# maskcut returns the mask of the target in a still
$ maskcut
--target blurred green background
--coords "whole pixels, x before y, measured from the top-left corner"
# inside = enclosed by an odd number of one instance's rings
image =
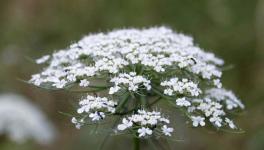
[[[89,128],[78,131],[71,124],[68,117],[60,114],[59,111],[67,112],[72,110],[72,102],[77,101],[75,95],[63,92],[51,92],[34,88],[16,79],[29,79],[30,75],[39,71],[40,67],[28,61],[26,57],[37,58],[55,50],[65,48],[71,43],[77,41],[85,35],[91,33],[105,31],[118,28],[135,27],[147,27],[164,25],[172,28],[177,31],[193,36],[197,44],[223,58],[227,64],[234,65],[233,69],[224,72],[223,81],[226,88],[231,89],[242,99],[246,106],[245,112],[234,120],[247,132],[240,134],[236,134],[220,132],[209,132],[204,129],[193,129],[185,127],[183,122],[178,124],[178,135],[184,142],[171,143],[172,149],[201,150],[264,150],[264,144],[264,29],[264,0],[0,0],[0,93],[12,92],[21,94],[29,98],[43,110],[56,126],[59,131],[59,135],[56,141],[50,146],[42,146],[29,142],[22,144],[16,144],[4,138],[0,138],[0,150],[33,150],[37,149],[54,150],[93,150],[99,147],[103,139],[103,135],[94,136],[89,134]],[[131,145],[129,137],[114,137],[106,143],[105,149],[129,149]],[[147,150],[153,148],[142,145]]]

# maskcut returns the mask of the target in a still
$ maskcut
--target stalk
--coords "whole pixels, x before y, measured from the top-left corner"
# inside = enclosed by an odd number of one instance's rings
[[[134,150],[140,150],[140,139],[136,137],[133,138],[134,146]]]
[[[141,107],[144,108],[146,108],[147,104],[146,96],[142,96],[141,94],[140,99]]]

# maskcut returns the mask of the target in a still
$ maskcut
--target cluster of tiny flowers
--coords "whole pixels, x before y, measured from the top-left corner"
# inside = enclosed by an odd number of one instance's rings
[[[191,81],[188,81],[190,80],[183,78],[185,79],[179,80],[179,79],[175,77],[176,78],[171,78],[170,80],[161,82],[160,86],[166,87],[165,91],[164,89],[164,94],[171,96],[176,94],[184,94],[186,91],[186,93],[191,95],[192,96],[198,96],[201,92],[201,91],[198,87],[198,85]]]
[[[230,128],[235,129],[236,127],[233,122],[228,118],[226,117],[227,113],[224,109],[230,110],[234,109],[238,107],[243,110],[244,106],[238,98],[230,91],[220,88],[214,88],[206,91],[205,94],[204,98],[197,98],[193,99],[185,97],[176,99],[176,105],[180,107],[187,108],[188,113],[190,114],[190,118],[193,122],[193,126],[196,127],[201,126],[205,126],[206,117],[214,126],[215,126],[219,128],[225,125],[229,126]],[[196,115],[199,114],[201,115]]]
[[[121,89],[121,85],[130,91],[137,91],[140,87],[141,86],[145,87],[148,90],[152,89],[151,88],[150,84],[150,80],[148,80],[142,76],[140,76],[136,75],[136,72],[130,72],[129,74],[125,73],[119,74],[118,76],[111,79],[110,82],[114,83],[115,86],[110,88],[109,94],[113,94],[117,92]]]
[[[133,65],[139,64],[158,73],[168,71],[177,66],[181,69],[184,69],[194,74],[200,75],[206,79],[217,78],[221,77],[221,72],[217,66],[224,64],[221,59],[217,58],[211,53],[205,52],[194,44],[192,38],[188,36],[174,32],[170,29],[165,27],[159,27],[157,28],[153,28],[141,30],[133,29],[126,29],[113,31],[106,34],[101,33],[87,36],[78,42],[73,44],[67,49],[58,51],[51,55],[47,55],[37,60],[37,64],[45,63],[49,65],[44,70],[44,71],[38,74],[32,76],[31,83],[39,86],[46,83],[51,83],[51,85],[57,88],[64,88],[66,85],[74,83],[80,83],[82,79],[100,75],[106,72],[113,74],[117,74],[124,68]],[[88,86],[88,82],[85,79],[79,86]],[[84,61],[88,59],[90,61]]]
[[[84,116],[80,119],[79,120],[74,117],[72,119],[72,124],[73,122],[76,126],[76,128],[80,128],[85,122],[85,120],[88,116],[92,121],[97,121],[101,120],[105,118],[105,113],[113,113],[115,112],[115,108],[117,104],[116,102],[106,99],[108,98],[102,97],[96,97],[88,95],[87,97],[79,102],[80,108],[78,108],[77,113],[80,114],[84,114]]]
[[[188,101],[187,101],[185,97],[181,98],[176,99],[176,105],[182,107],[183,106],[187,107],[191,105],[192,104]]]
[[[243,109],[244,105],[241,102],[233,93],[222,88],[221,78],[222,74],[221,67],[224,63],[223,59],[218,58],[212,53],[206,52],[194,43],[192,37],[177,33],[166,27],[154,27],[147,29],[128,29],[116,30],[106,33],[100,33],[86,36],[79,41],[71,45],[66,49],[57,51],[51,55],[44,56],[36,61],[37,64],[46,64],[47,66],[43,71],[32,76],[30,83],[40,87],[62,88],[75,87],[70,85],[78,85],[78,88],[86,88],[92,91],[100,92],[101,87],[90,84],[99,79],[106,84],[104,84],[108,93],[103,92],[108,95],[104,98],[89,96],[80,102],[80,107],[77,112],[83,115],[81,118],[73,118],[72,122],[79,128],[86,123],[86,117],[95,122],[103,119],[106,114],[118,115],[120,113],[126,113],[127,107],[133,107],[133,112],[137,111],[137,113],[127,118],[123,118],[123,123],[118,126],[119,131],[127,129],[137,129],[137,133],[139,137],[147,137],[159,133],[170,136],[173,129],[166,126],[169,121],[161,116],[159,112],[147,112],[143,110],[137,110],[142,105],[150,105],[150,103],[144,103],[144,99],[148,101],[148,96],[160,96],[162,100],[166,99],[175,101],[177,108],[183,109],[192,122],[194,127],[205,126],[208,121],[217,128],[225,126],[229,126],[232,130],[236,128],[232,120],[228,118],[229,111],[239,108]],[[138,101],[129,101],[132,99],[142,97],[146,96]],[[118,102],[109,101],[107,97],[112,97]],[[117,104],[118,106],[118,113],[114,113]],[[123,100],[122,94],[129,96]]]
[[[242,103],[235,95],[232,91],[229,91],[225,89],[221,88],[212,88],[214,89],[210,89],[206,91],[207,96],[219,102],[224,102],[226,106],[226,109],[231,110],[235,108],[236,108],[240,107],[238,108],[244,109],[245,106]]]
[[[162,134],[166,136],[171,136],[172,131],[173,133],[173,128],[168,127],[167,124],[171,123],[170,122],[167,118],[161,116],[161,113],[159,112],[154,111],[150,112],[143,110],[138,110],[138,112],[129,117],[125,118],[123,118],[122,123],[117,126],[117,129],[120,131],[136,129],[137,131],[138,137],[142,138],[146,138],[151,136],[151,135],[155,134],[159,135]]]

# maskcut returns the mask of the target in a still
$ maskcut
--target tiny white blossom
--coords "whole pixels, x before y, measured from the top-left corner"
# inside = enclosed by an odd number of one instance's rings
[[[71,74],[72,75],[68,75],[67,78],[69,81],[74,82],[77,80],[75,75]]]
[[[237,128],[233,122],[233,121],[228,118],[225,118],[225,122],[228,124],[231,129],[236,129]]]
[[[113,86],[115,87],[110,87],[109,94],[111,95],[119,91],[119,89],[122,89],[118,86]]]
[[[46,55],[36,60],[37,65],[38,64],[42,64],[46,62],[50,57],[49,55]]]
[[[82,87],[87,87],[88,86],[90,82],[88,80],[84,79],[82,80],[81,80],[79,85]]]
[[[65,87],[65,86],[67,82],[67,81],[63,79],[53,84],[53,86],[54,86],[59,89]]]
[[[105,114],[102,112],[94,112],[96,113],[91,113],[90,112],[89,117],[92,118],[92,121],[97,121],[105,118]]]
[[[165,135],[170,136],[171,136],[171,132],[172,133],[174,129],[172,128],[168,128],[167,125],[165,125],[162,127],[162,131]]]
[[[200,116],[192,116],[191,118],[193,122],[193,126],[196,127],[198,127],[200,125],[201,126],[205,126],[205,121],[204,123],[205,118]]]
[[[244,105],[241,102],[233,93],[234,92],[229,91],[225,89],[219,88],[212,88],[214,89],[210,89],[205,92],[208,94],[208,97],[216,99],[218,101],[224,101],[226,104],[226,108],[229,110],[231,110],[235,108],[240,107],[242,109],[244,109]]]
[[[222,88],[222,84],[220,80],[221,79],[217,79],[213,80],[214,85],[218,88]]]
[[[176,101],[176,105],[181,106],[185,106],[186,107],[191,105],[192,104],[188,101],[187,101],[185,97],[181,98],[178,98]]]
[[[117,129],[122,131],[126,129],[127,128],[131,127],[133,124],[130,120],[129,122],[126,118],[123,118],[122,123],[123,124],[119,124],[117,128],[119,128]]]
[[[210,122],[214,123],[217,127],[221,127],[222,125],[222,119],[221,118],[217,116],[214,116],[209,119],[210,121]]]
[[[148,135],[152,135],[153,131],[152,130],[148,128],[143,127],[139,129],[138,128],[139,137],[144,137]]]
[[[76,125],[74,126],[78,129],[80,129],[82,125],[82,120],[80,121],[78,121],[74,116],[71,120],[72,123]]]

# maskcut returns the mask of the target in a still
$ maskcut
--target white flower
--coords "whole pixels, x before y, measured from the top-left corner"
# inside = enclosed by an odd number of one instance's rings
[[[152,130],[148,128],[143,127],[139,129],[138,128],[139,137],[144,137],[148,135],[152,135],[153,131]]]
[[[109,94],[111,95],[119,91],[120,87],[118,86],[113,86],[115,87],[110,87]]]
[[[53,86],[54,86],[59,89],[64,87],[67,83],[67,81],[63,79],[61,80],[60,80],[56,82],[54,82]]]
[[[36,60],[37,65],[38,64],[42,64],[46,62],[50,57],[49,55],[46,55]]]
[[[88,96],[79,102],[80,107],[77,109],[77,113],[81,114],[86,113],[88,114],[92,121],[96,121],[103,120],[105,117],[105,113],[109,113],[110,114],[115,113],[115,108],[117,104],[116,102],[109,100],[105,97],[96,97],[88,95]],[[76,126],[81,127],[81,124],[76,123],[76,118],[73,118],[72,122],[76,125]]]
[[[155,118],[150,118],[149,121],[148,119],[146,123],[152,125],[156,125],[158,122],[159,121]]]
[[[236,129],[237,128],[233,122],[233,121],[228,118],[225,118],[225,122],[228,124],[231,129]]]
[[[171,89],[165,89],[164,92],[164,94],[171,96],[172,96],[174,91]]]
[[[168,124],[170,123],[170,120],[165,118],[160,118],[159,120],[162,122],[164,122]]]
[[[201,126],[205,126],[205,121],[204,123],[205,118],[200,116],[192,116],[191,118],[193,122],[193,126],[196,127],[198,127],[200,125]]]
[[[74,116],[71,121],[74,125],[75,124],[78,122],[76,118]]]
[[[77,80],[75,75],[71,74],[67,76],[67,79],[72,82],[75,82]]]
[[[109,93],[109,94],[113,94],[117,92],[121,89],[120,86],[124,86],[130,91],[137,91],[140,87],[141,86],[145,87],[148,90],[152,89],[151,88],[150,84],[150,80],[148,80],[142,76],[137,76],[135,72],[131,72],[128,74],[124,73],[120,74],[116,77],[113,78],[109,81],[115,84],[115,86],[110,88]]]
[[[82,39],[78,42],[70,45],[68,49],[57,51],[51,55],[47,55],[37,60],[37,63],[43,63],[49,61],[48,65],[40,75],[40,79],[34,79],[32,78],[31,82],[37,85],[39,85],[44,82],[49,82],[56,83],[55,81],[61,80],[67,78],[67,76],[71,74],[82,77],[93,77],[99,73],[104,72],[112,74],[120,73],[121,70],[131,65],[142,65],[142,66],[156,72],[163,72],[170,71],[170,67],[177,67],[185,69],[196,75],[201,75],[205,79],[211,79],[213,76],[215,80],[221,77],[221,72],[218,66],[223,65],[223,61],[215,56],[211,53],[205,52],[194,44],[191,37],[178,33],[173,32],[171,29],[163,27],[156,28],[152,28],[140,30],[134,29],[130,29],[116,30],[105,34],[101,33],[87,36]],[[82,59],[85,58],[89,59],[93,63],[88,63]],[[61,86],[57,86],[57,84],[53,84],[54,87],[63,87],[66,85],[61,83]],[[146,85],[148,90],[151,87]],[[137,89],[137,87],[130,89],[133,90]],[[73,82],[71,78],[68,82]],[[49,80],[52,76],[53,80]],[[191,93],[197,95],[197,93]]]
[[[180,80],[176,77],[162,82],[161,81],[160,85],[166,87],[165,91],[164,89],[164,94],[168,95],[170,96],[174,94],[172,93],[179,94],[184,94],[185,92],[191,95],[192,96],[198,96],[201,92],[201,91],[198,87],[198,85],[193,82],[188,80],[189,79],[182,78],[184,79]]]
[[[90,112],[89,117],[92,118],[92,121],[97,121],[105,118],[105,114],[102,112],[98,112],[96,111],[95,113],[91,113]]]
[[[72,123],[76,125],[74,126],[78,129],[80,129],[84,122],[84,120],[82,119],[78,121],[74,116],[71,120]]]
[[[137,110],[139,111],[135,114],[134,114],[127,118],[123,118],[122,123],[117,126],[117,128],[119,131],[123,131],[127,129],[133,129],[131,128],[136,127],[140,126],[139,131],[138,129],[139,137],[144,137],[148,135],[150,135],[154,132],[158,132],[155,130],[158,128],[163,131],[165,136],[170,136],[170,133],[174,131],[173,130],[172,128],[167,128],[167,126],[163,126],[170,123],[170,121],[166,118],[161,116],[161,113],[156,111],[151,111],[153,112],[142,110]]]
[[[81,80],[79,85],[82,87],[87,87],[88,86],[90,82],[88,80],[84,79],[82,80]]]
[[[192,104],[188,101],[187,101],[185,97],[181,98],[178,98],[176,101],[176,105],[181,106],[185,106],[186,107],[191,105]]]
[[[162,128],[162,132],[167,136],[171,136],[171,133],[175,130],[172,128],[168,128],[167,125],[164,125]]]
[[[221,118],[217,116],[214,116],[209,119],[210,121],[210,122],[214,123],[217,127],[221,127],[222,126],[221,122],[222,124],[222,119]]]
[[[205,126],[205,120],[219,128],[228,123],[230,128],[233,128],[233,124],[225,119],[228,115],[229,110],[239,108],[243,109],[244,105],[233,93],[222,88],[221,78],[222,74],[221,67],[224,63],[223,59],[218,58],[212,53],[206,52],[195,44],[192,38],[183,34],[174,32],[170,29],[165,27],[156,27],[147,29],[128,29],[116,30],[106,33],[100,33],[86,36],[78,42],[71,45],[66,49],[56,51],[52,55],[46,56],[36,61],[40,63],[46,62],[46,68],[41,72],[32,76],[30,83],[47,88],[64,88],[69,85],[78,84],[83,88],[89,86],[89,81],[98,81],[104,83],[105,87],[110,86],[107,93],[103,92],[104,88],[95,88],[97,94],[109,94],[104,97],[99,97],[89,96],[80,102],[80,106],[77,111],[82,117],[74,121],[76,125],[80,127],[88,119],[95,121],[102,119],[107,115],[115,113],[117,103],[109,100],[107,97],[114,97],[119,103],[121,108],[120,112],[124,111],[123,106],[135,106],[136,113],[124,118],[128,121],[117,126],[120,131],[142,127],[147,128],[155,132],[158,127],[159,132],[164,125],[169,123],[168,119],[160,115],[160,112],[148,112],[144,110],[138,110],[138,107],[146,105],[134,99],[140,99],[145,96],[161,97],[165,99],[176,99],[176,105],[181,107],[191,118],[194,127]],[[128,95],[130,96],[122,101],[123,95]],[[86,119],[82,116],[91,116]]]
[[[208,97],[213,98],[218,101],[220,102],[223,101],[226,103],[226,108],[229,110],[231,110],[235,108],[240,107],[242,109],[244,109],[244,105],[241,102],[233,93],[234,92],[229,91],[225,89],[219,88],[212,88],[214,89],[210,89],[206,91],[206,92],[208,96]]]
[[[126,118],[123,118],[122,123],[123,124],[119,124],[117,128],[119,128],[117,129],[122,131],[126,129],[127,128],[131,127],[133,124],[130,120],[129,122]]]
[[[189,107],[187,108],[187,112],[192,113],[196,110],[196,107],[194,106]]]
[[[222,88],[222,84],[220,80],[221,79],[217,79],[213,80],[214,85],[218,88]]]

